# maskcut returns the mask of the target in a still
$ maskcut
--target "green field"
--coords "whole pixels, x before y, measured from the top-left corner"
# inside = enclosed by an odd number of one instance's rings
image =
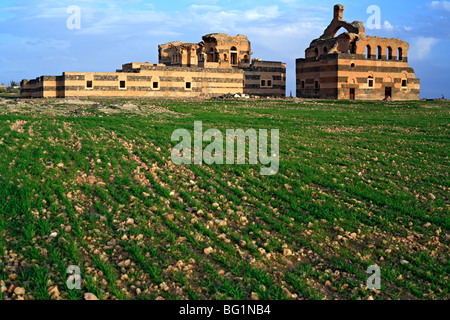
[[[3,99],[0,103],[0,275],[2,290],[1,299],[82,299],[87,291],[103,299],[449,299],[449,231],[450,103],[442,101],[394,102],[373,102],[278,100],[100,100],[84,101]],[[173,166],[170,159],[171,135],[176,128],[194,129],[194,121],[203,121],[203,129],[280,129],[280,170],[276,176],[260,176],[260,165]],[[68,265],[81,267],[82,290],[69,290],[66,286]],[[368,290],[366,268],[376,264],[381,268],[381,290]],[[13,293],[17,287],[24,288],[26,293]],[[59,293],[51,293],[56,285]]]

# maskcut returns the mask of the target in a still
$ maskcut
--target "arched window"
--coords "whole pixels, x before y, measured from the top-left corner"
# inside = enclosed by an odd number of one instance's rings
[[[353,62],[351,65],[351,69],[354,69],[355,68],[355,64]]]
[[[315,51],[315,55],[316,59],[319,57],[319,51],[316,47]]]
[[[382,59],[382,50],[381,46],[378,46],[377,49],[377,57],[375,58],[379,59]]]
[[[386,56],[387,60],[392,60],[392,49],[393,48],[389,47],[387,49],[387,54]]]
[[[237,51],[236,47],[233,46],[230,50],[231,58],[231,64],[233,65],[237,65],[238,63]]]
[[[367,45],[366,48],[366,59],[371,59],[371,49],[370,45]]]
[[[397,60],[401,61],[402,59],[403,61],[403,52],[402,48],[398,48],[397,53]]]
[[[325,46],[323,49],[323,53],[326,54],[328,53],[328,48]]]
[[[356,45],[354,42],[350,44],[350,53],[352,54],[356,54]]]
[[[228,55],[225,53],[223,57],[224,59],[224,61],[228,61]]]
[[[244,55],[244,63],[249,63],[250,62],[248,56],[249,55]]]

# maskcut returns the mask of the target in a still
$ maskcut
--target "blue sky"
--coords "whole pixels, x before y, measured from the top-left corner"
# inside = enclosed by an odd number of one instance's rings
[[[213,32],[222,32],[232,35],[242,34],[247,35],[252,44],[253,57],[286,62],[288,67],[288,95],[291,90],[295,95],[295,59],[304,57],[304,52],[312,40],[319,37],[332,19],[334,5],[339,2],[345,6],[344,19],[350,21],[359,20],[366,23],[370,16],[367,12],[368,6],[377,5],[381,10],[381,29],[367,29],[366,34],[375,36],[399,38],[410,43],[409,62],[422,82],[422,98],[450,97],[450,1],[416,0],[351,1],[261,0],[230,1],[202,0],[193,1],[181,0],[152,1],[144,0],[98,0],[94,1],[82,0],[2,0],[0,4],[0,83],[7,83],[11,80],[31,79],[43,75],[59,75],[66,71],[84,71],[113,72],[126,62],[157,62],[158,57],[157,44],[178,40],[188,42],[200,42],[202,35]],[[68,30],[66,23],[70,15],[66,11],[71,4],[81,7],[81,30]]]

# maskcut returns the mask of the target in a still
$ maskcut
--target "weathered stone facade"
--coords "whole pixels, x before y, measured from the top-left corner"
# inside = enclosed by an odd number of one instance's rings
[[[159,46],[159,64],[143,63],[134,63],[124,64],[122,68],[113,73],[79,72],[66,72],[61,76],[43,76],[33,80],[23,80],[21,84],[21,95],[25,98],[106,97],[212,97],[227,94],[248,94],[262,96],[271,96],[284,97],[286,90],[286,64],[279,62],[270,62],[257,59],[251,60],[251,45],[246,36],[239,35],[234,37],[219,33],[204,36],[203,41],[198,44],[192,43],[173,42]]]
[[[408,64],[408,54],[409,44],[399,39],[374,37],[365,35],[365,29],[363,23],[359,21],[351,23],[343,20],[344,7],[337,4],[334,8],[334,19],[321,37],[313,41],[305,53],[305,59],[297,59],[296,66],[296,79],[297,97],[310,98],[335,99],[370,100],[379,100],[388,98],[394,100],[418,100],[420,95],[420,80],[415,77],[415,72]],[[337,32],[343,27],[347,32],[336,37]]]

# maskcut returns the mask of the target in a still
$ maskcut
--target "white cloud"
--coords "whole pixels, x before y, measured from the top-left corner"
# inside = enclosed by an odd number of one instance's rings
[[[449,11],[450,13],[450,1],[432,1],[430,7],[435,10],[442,10]]]
[[[391,31],[395,28],[394,27],[390,22],[386,20],[383,25],[383,29],[388,30],[386,31]]]
[[[412,42],[411,47],[409,51],[412,58],[416,60],[422,60],[426,58],[431,52],[433,47],[437,44],[439,40],[435,38],[429,37],[420,37],[418,38],[417,38]]]

